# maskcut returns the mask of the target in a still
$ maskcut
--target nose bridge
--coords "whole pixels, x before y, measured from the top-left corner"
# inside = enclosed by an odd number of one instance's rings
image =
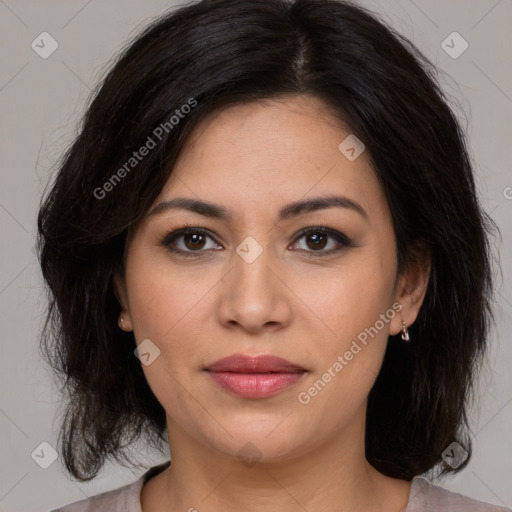
[[[254,300],[269,299],[273,292],[272,266],[276,264],[272,262],[272,253],[267,242],[260,243],[255,237],[249,235],[244,238],[236,248],[233,258],[235,285],[240,296],[242,298],[245,293],[255,295]],[[261,296],[263,293],[266,297]]]
[[[248,329],[255,330],[270,322],[281,322],[285,320],[288,309],[280,282],[276,277],[278,271],[276,267],[276,260],[271,249],[266,248],[252,236],[246,236],[236,248],[233,257],[231,270],[224,279],[225,287],[222,292],[220,313],[222,322],[236,322]]]

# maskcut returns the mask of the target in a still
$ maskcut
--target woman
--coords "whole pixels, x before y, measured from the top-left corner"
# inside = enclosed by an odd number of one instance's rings
[[[60,438],[63,459],[70,474],[83,481],[94,479],[107,457],[129,462],[126,450],[139,436],[160,449],[167,436],[172,462],[155,466],[132,484],[58,509],[65,512],[99,510],[140,512],[244,510],[487,511],[505,510],[442,489],[419,476],[427,472],[454,473],[466,467],[472,450],[467,431],[466,400],[487,343],[492,287],[488,237],[492,223],[479,205],[464,135],[436,82],[434,68],[413,45],[359,6],[335,0],[205,0],[187,5],[155,22],[128,47],[104,80],[87,111],[81,131],[67,154],[39,213],[41,267],[52,295],[43,346],[54,369],[63,377],[69,398]]]

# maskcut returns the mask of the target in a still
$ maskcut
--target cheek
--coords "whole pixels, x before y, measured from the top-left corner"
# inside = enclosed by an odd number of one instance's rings
[[[185,361],[194,361],[194,354],[197,359],[197,347],[189,341],[199,338],[199,332],[193,332],[201,322],[190,321],[201,306],[201,299],[211,286],[204,278],[196,283],[192,282],[170,265],[165,264],[165,258],[156,258],[141,250],[132,252],[126,266],[126,279],[129,296],[130,315],[137,346],[149,339],[154,346],[150,344],[151,360],[150,364],[144,364],[141,357],[142,368],[149,385],[160,403],[167,409],[175,412],[176,405],[191,400],[187,389],[191,388],[190,376]]]
[[[207,339],[211,332],[207,326],[212,317],[211,294],[224,273],[202,271],[194,265],[178,267],[162,254],[156,256],[142,249],[131,253],[126,265],[126,277],[130,301],[130,314],[137,345],[148,339],[159,349],[159,355],[151,365],[142,365],[146,379],[160,402],[172,411],[181,400],[191,400],[186,390],[194,386],[193,378],[208,358],[204,354],[208,352]],[[172,404],[168,399],[172,395]]]
[[[315,314],[310,317],[314,323],[315,343],[308,350],[312,361],[319,361],[315,372],[302,390],[303,394],[299,404],[310,403],[306,408],[324,415],[336,409],[340,419],[355,413],[368,394],[380,370],[388,340],[390,321],[397,313],[393,308],[395,274],[394,251],[389,246],[382,246],[380,251],[372,249],[360,250],[356,256],[349,258],[328,276],[318,274],[314,287],[306,287],[305,281],[298,282],[302,288],[297,295],[308,298],[306,302],[309,309]],[[338,409],[343,403],[343,410]]]
[[[298,404],[309,427],[319,436],[327,435],[335,425],[346,422],[358,411],[368,395],[380,370],[387,344],[390,319],[397,313],[392,307],[392,290],[394,281],[392,272],[387,273],[377,272],[380,265],[372,266],[368,264],[359,271],[347,272],[337,280],[331,279],[330,284],[326,283],[327,297],[316,295],[314,302],[309,304],[320,320],[315,321],[315,330],[320,335],[315,338],[314,351],[310,352],[311,361],[318,361],[316,370],[306,384],[299,389]],[[332,418],[330,422],[317,424],[315,419],[323,416]]]
[[[132,254],[127,263],[126,277],[130,301],[130,315],[132,320],[135,336],[137,340],[148,337],[163,341],[180,329],[180,324],[187,323],[189,317],[202,308],[202,300],[218,279],[211,273],[202,272],[198,269],[191,266],[187,268],[174,265],[161,253],[155,256],[148,251],[141,250]]]
[[[324,341],[324,347],[330,353],[329,347],[336,349],[342,348],[359,334],[375,324],[379,317],[391,308],[394,295],[395,269],[393,255],[388,259],[373,252],[361,250],[328,271],[323,270],[314,274],[302,273],[302,277],[296,281],[294,291],[311,312],[318,329],[326,335],[319,339]],[[387,321],[384,329],[378,324],[386,338],[389,327]]]

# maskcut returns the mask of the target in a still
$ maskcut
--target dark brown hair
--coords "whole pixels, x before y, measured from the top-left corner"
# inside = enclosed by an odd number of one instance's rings
[[[124,50],[95,92],[77,137],[63,158],[58,172],[40,207],[38,248],[42,272],[49,289],[49,311],[42,338],[43,353],[61,381],[67,399],[60,437],[62,455],[69,473],[82,481],[94,478],[107,458],[130,462],[125,448],[140,437],[159,448],[165,440],[165,412],[153,394],[136,359],[134,334],[121,331],[116,322],[121,308],[113,290],[113,274],[122,268],[127,229],[143,217],[165,184],[188,134],[208,114],[230,105],[295,94],[309,94],[321,99],[365,145],[390,206],[396,238],[399,269],[404,268],[418,242],[431,248],[432,266],[427,292],[416,322],[410,327],[411,345],[391,336],[381,371],[369,396],[366,432],[366,458],[383,474],[408,480],[437,466],[441,472],[459,471],[468,461],[455,469],[443,463],[441,453],[454,440],[471,452],[465,411],[474,376],[485,348],[491,315],[490,306],[492,289],[489,235],[494,225],[479,205],[465,136],[440,87],[435,67],[407,40],[374,14],[350,2],[331,0],[203,0],[182,7],[159,18]],[[160,133],[154,149],[128,169],[125,163],[156,133]]]

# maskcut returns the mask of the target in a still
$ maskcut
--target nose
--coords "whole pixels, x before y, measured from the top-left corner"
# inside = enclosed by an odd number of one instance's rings
[[[286,283],[287,272],[283,269],[284,262],[278,262],[269,250],[260,248],[250,241],[247,245],[240,244],[237,252],[233,254],[233,261],[229,271],[222,280],[220,291],[220,301],[218,310],[219,320],[221,324],[232,329],[236,326],[248,332],[255,333],[260,331],[273,332],[288,326],[292,316],[290,300],[293,295]]]

